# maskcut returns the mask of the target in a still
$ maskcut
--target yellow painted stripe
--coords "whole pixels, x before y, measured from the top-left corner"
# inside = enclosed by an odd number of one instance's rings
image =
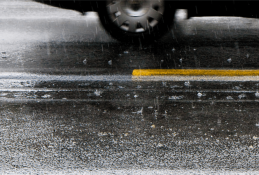
[[[238,76],[258,76],[259,74],[259,70],[217,70],[195,69],[134,69],[132,73],[133,76],[150,76],[169,75],[176,75],[195,76]]]

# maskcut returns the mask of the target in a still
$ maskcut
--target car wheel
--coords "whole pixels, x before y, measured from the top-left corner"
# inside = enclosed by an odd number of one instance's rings
[[[173,24],[173,20],[175,12],[175,9],[170,2],[162,0],[105,0],[107,1],[98,2],[98,13],[102,24],[106,31],[114,38],[120,41],[125,42],[139,43],[140,42],[150,42],[155,41],[161,37],[170,30]]]

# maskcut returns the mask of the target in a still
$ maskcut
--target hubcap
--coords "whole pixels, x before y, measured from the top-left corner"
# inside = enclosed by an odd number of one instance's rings
[[[109,16],[115,24],[116,25],[123,30],[134,33],[143,32],[157,25],[157,24],[160,20],[162,17],[164,10],[164,4],[163,0],[108,0],[107,4],[107,8],[109,15]]]

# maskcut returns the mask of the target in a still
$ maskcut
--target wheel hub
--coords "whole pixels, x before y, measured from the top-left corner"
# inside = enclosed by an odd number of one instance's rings
[[[164,4],[163,0],[112,0],[108,0],[107,4],[107,8],[109,16],[114,22],[115,26],[116,25],[123,30],[134,33],[139,32],[143,32],[147,30],[151,27],[153,27],[159,22],[162,17],[164,10]]]
[[[134,17],[142,16],[146,13],[147,13],[148,10],[150,6],[148,5],[150,4],[146,2],[148,1],[132,0],[128,0],[123,2],[125,3],[122,5],[122,10],[124,10],[127,15]]]

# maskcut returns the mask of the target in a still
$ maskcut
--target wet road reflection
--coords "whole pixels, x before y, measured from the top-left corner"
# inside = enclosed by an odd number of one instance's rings
[[[172,43],[168,44],[164,43],[159,43],[139,48],[139,46],[133,46],[129,44],[103,43],[46,43],[31,47],[26,47],[22,50],[3,53],[1,61],[1,71],[8,72],[12,71],[19,72],[37,73],[60,74],[69,74],[86,75],[93,74],[97,75],[124,74],[131,74],[134,69],[145,68],[158,69],[162,68],[166,69],[185,68],[232,68],[255,69],[258,65],[258,50],[253,44],[259,44],[256,42],[238,44],[237,42],[223,42],[215,44],[214,42],[206,42],[207,47],[198,45],[204,43],[204,40],[195,44],[189,44],[187,41],[182,44],[178,44]],[[222,46],[230,44],[230,46]],[[234,46],[238,45],[238,49]]]

